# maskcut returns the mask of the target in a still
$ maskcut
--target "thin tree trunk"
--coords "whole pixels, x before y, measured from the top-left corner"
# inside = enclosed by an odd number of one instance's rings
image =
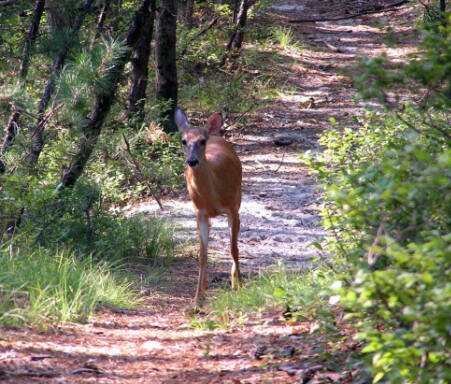
[[[28,73],[29,66],[30,50],[37,36],[42,15],[44,10],[45,0],[36,0],[31,19],[30,27],[24,42],[24,46],[20,68],[19,75],[22,81],[25,80]],[[10,116],[5,132],[0,153],[3,154],[9,149],[16,135],[18,129],[20,113],[14,104],[12,107],[13,110]],[[5,166],[3,161],[0,156],[0,174],[5,171]]]
[[[146,9],[145,20],[140,37],[131,54],[131,62],[132,66],[130,91],[128,101],[128,111],[129,117],[135,116],[141,121],[143,121],[145,112],[144,110],[146,95],[146,91],[148,80],[148,68],[151,49],[156,8],[156,0],[151,0],[149,9]]]
[[[54,61],[50,77],[46,84],[45,89],[38,106],[38,115],[36,123],[33,127],[31,137],[32,143],[28,149],[27,163],[30,168],[34,167],[38,160],[44,145],[44,135],[43,135],[46,122],[45,112],[47,108],[54,90],[56,80],[59,73],[64,64],[68,52],[83,22],[84,18],[89,10],[94,0],[86,0],[84,4],[80,9],[76,19],[71,29],[67,43],[63,45],[61,49],[58,53]]]
[[[186,0],[186,6],[184,16],[185,21],[185,25],[190,29],[193,27],[193,23],[194,5],[194,0]]]
[[[109,0],[105,0],[101,9],[96,28],[90,45],[90,49],[92,50],[96,41],[97,40],[100,33],[102,32],[106,18],[109,8]]]
[[[70,6],[65,0],[46,0],[46,15],[47,25],[49,29],[52,33],[58,33],[71,28],[72,22],[76,16],[76,9],[75,5]]]
[[[156,100],[165,104],[168,103],[168,107],[160,115],[166,132],[176,132],[177,128],[174,121],[174,115],[177,102],[177,93],[178,89],[176,59],[176,32],[177,10],[177,0],[161,0],[157,13],[156,43],[155,46],[156,72]]]
[[[25,79],[28,73],[29,64],[30,50],[36,38],[39,28],[40,23],[42,16],[44,10],[45,0],[37,0],[35,4],[31,20],[30,28],[27,34],[27,36],[24,42],[24,47],[22,55],[22,59],[20,67],[20,71],[19,75],[22,80]]]
[[[230,37],[229,41],[227,45],[227,51],[233,50],[237,50],[241,49],[242,44],[244,37],[244,32],[246,27],[247,19],[248,5],[248,0],[240,0],[238,5],[238,9],[235,14],[234,10],[235,27]]]
[[[116,91],[125,66],[130,57],[131,51],[127,49],[109,66],[104,75],[103,83],[109,85],[99,89],[99,92],[95,99],[93,108],[82,127],[83,135],[77,150],[68,166],[63,172],[58,189],[59,190],[65,187],[73,186],[81,175],[94,149],[101,131],[103,123],[113,103]],[[143,31],[143,26],[146,22],[146,13],[152,0],[143,0],[142,4],[135,14],[126,38],[125,42],[128,47],[134,47]]]

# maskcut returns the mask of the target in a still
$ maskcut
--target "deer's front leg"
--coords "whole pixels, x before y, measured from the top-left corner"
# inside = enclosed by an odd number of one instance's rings
[[[205,298],[205,293],[207,286],[207,266],[208,250],[209,228],[209,218],[205,212],[199,211],[197,214],[197,222],[199,238],[199,273],[197,289],[195,299],[195,304],[198,308],[201,306]]]

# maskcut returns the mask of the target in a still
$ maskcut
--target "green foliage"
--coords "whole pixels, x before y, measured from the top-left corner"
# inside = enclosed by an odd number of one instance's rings
[[[0,191],[0,207],[4,213],[2,220],[3,228],[19,214],[21,222],[21,228],[10,241],[14,245],[26,245],[32,249],[37,246],[43,247],[54,251],[67,248],[72,249],[78,256],[86,256],[91,254],[97,259],[113,261],[122,263],[126,261],[153,261],[163,254],[171,256],[173,248],[172,231],[163,221],[156,219],[148,219],[137,217],[126,218],[121,214],[111,212],[102,201],[100,189],[94,184],[80,182],[72,189],[63,191],[60,195],[56,197],[54,186],[38,183],[29,185],[28,193],[24,193],[20,183],[14,182],[7,178]],[[4,240],[8,239],[3,232]]]
[[[367,58],[363,60],[360,75],[354,76],[357,85],[361,95],[365,98],[376,98],[383,102],[387,102],[389,98],[386,92],[401,87],[409,89],[414,93],[420,93],[427,96],[420,99],[423,107],[426,103],[429,107],[446,108],[451,107],[451,54],[451,14],[446,12],[441,19],[441,23],[428,24],[420,31],[423,36],[421,57],[418,61],[415,55],[399,71],[387,70],[394,63],[390,63],[385,55],[371,59]]]
[[[107,208],[103,202],[100,189],[95,184],[81,181],[72,189],[62,191],[57,196],[54,186],[32,177],[24,180],[17,175],[3,178],[0,188],[0,201],[2,245],[0,256],[0,324],[18,326],[29,323],[42,327],[61,321],[85,320],[99,304],[127,306],[136,302],[137,294],[132,291],[130,282],[122,277],[124,267],[140,265],[158,269],[162,255],[171,256],[173,251],[172,230],[162,220],[137,217],[126,217]],[[19,219],[20,225],[12,235],[6,229]],[[25,181],[28,185],[24,190]]]
[[[268,98],[268,94],[274,90],[268,85],[272,80],[272,75],[264,76],[254,74],[247,69],[262,66],[262,58],[251,49],[242,50],[239,57],[234,57],[229,69],[220,64],[228,54],[225,48],[229,37],[226,25],[232,26],[232,8],[226,4],[221,5],[209,3],[198,6],[201,20],[213,20],[216,16],[219,27],[206,28],[207,23],[190,29],[180,26],[177,45],[179,61],[179,103],[189,109],[200,111],[206,114],[216,111],[221,111],[233,114],[244,114],[253,110],[261,100]]]
[[[449,383],[449,315],[451,308],[450,260],[451,250],[451,154],[449,128],[450,115],[449,72],[450,36],[449,26],[440,28],[433,34],[426,30],[422,54],[396,71],[388,71],[381,65],[387,58],[370,60],[359,78],[366,97],[375,96],[387,102],[386,93],[392,86],[411,83],[428,91],[419,104],[405,103],[400,111],[381,110],[369,112],[360,122],[360,127],[340,129],[336,125],[320,139],[326,151],[317,155],[304,158],[325,186],[323,213],[324,226],[334,234],[327,247],[337,255],[336,267],[342,274],[341,283],[335,285],[350,319],[359,331],[358,338],[366,343],[362,351],[369,354],[375,382],[406,383]],[[431,41],[438,43],[433,51]]]
[[[210,316],[221,325],[227,325],[234,319],[242,319],[250,312],[261,311],[276,306],[289,307],[293,318],[300,320],[320,321],[325,325],[330,325],[330,312],[326,305],[328,298],[327,292],[333,277],[331,271],[322,268],[302,273],[290,272],[280,267],[275,270],[262,273],[255,279],[251,279],[238,291],[220,290],[211,304],[212,310]]]
[[[179,135],[165,135],[155,123],[148,126],[143,125],[138,129],[129,124],[123,127],[117,126],[107,134],[102,136],[88,171],[101,187],[104,198],[111,202],[121,203],[132,198],[136,199],[155,194],[167,193],[181,188],[184,182],[183,173],[184,164]]]
[[[56,253],[41,248],[31,251],[22,245],[16,252],[10,254],[4,247],[0,252],[0,324],[10,326],[21,326],[27,323],[40,328],[45,328],[53,324],[63,321],[85,321],[97,307],[104,305],[111,305],[123,307],[135,306],[138,302],[137,294],[131,287],[131,283],[125,276],[120,277],[120,268],[106,263],[98,264],[88,258],[82,259],[77,258],[73,253],[62,251]]]
[[[277,26],[271,28],[269,41],[280,46],[281,48],[285,49],[289,49],[298,48],[298,43],[295,39],[294,33],[290,28]]]
[[[360,337],[368,343],[364,351],[373,353],[373,369],[378,378],[386,377],[389,382],[444,382],[447,335],[446,314],[450,312],[451,294],[449,279],[450,232],[451,224],[451,151],[440,131],[420,123],[423,116],[407,108],[401,118],[415,122],[416,131],[411,129],[394,116],[387,113],[379,118],[374,116],[359,129],[332,130],[321,139],[327,149],[323,155],[309,164],[327,186],[323,214],[325,227],[334,232],[336,237],[329,244],[330,248],[339,255],[339,266],[349,284],[342,287],[339,292],[352,317],[361,320],[356,324],[360,331]],[[437,127],[446,122],[437,113],[430,116]]]

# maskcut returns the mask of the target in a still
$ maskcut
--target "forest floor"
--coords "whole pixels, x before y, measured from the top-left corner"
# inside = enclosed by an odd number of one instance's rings
[[[243,323],[223,329],[205,330],[192,328],[184,310],[190,306],[196,285],[197,268],[193,246],[179,250],[176,260],[158,286],[153,288],[139,310],[103,310],[97,313],[85,324],[64,324],[49,332],[37,332],[32,330],[2,329],[0,335],[0,382],[15,383],[310,383],[355,383],[355,370],[344,367],[344,362],[358,347],[344,327],[333,335],[312,332],[316,323],[288,324],[282,320],[280,308],[250,316]],[[338,1],[279,0],[258,19],[259,23],[290,27],[299,46],[295,49],[285,48],[283,60],[275,61],[273,70],[288,91],[249,116],[247,125],[226,131],[229,138],[235,145],[244,167],[243,198],[241,213],[242,225],[239,243],[242,269],[246,277],[280,262],[294,270],[306,269],[318,250],[309,244],[327,235],[320,226],[317,211],[318,192],[314,180],[299,160],[299,155],[307,150],[319,150],[318,135],[330,126],[329,118],[334,117],[341,124],[352,124],[352,117],[363,114],[363,105],[353,101],[357,93],[345,73],[362,57],[386,53],[391,59],[400,60],[414,49],[412,31],[416,19],[415,8],[409,4],[355,17],[356,4],[385,3],[366,1],[341,1],[339,7],[332,7]],[[212,222],[209,271],[212,290],[227,281],[231,264],[228,255],[227,222],[220,219]],[[177,236],[191,244],[196,244],[194,210],[185,193],[178,198],[163,199],[164,215],[171,218],[180,229]],[[154,203],[149,202],[130,207],[132,213],[159,214]],[[387,46],[387,31],[393,44]],[[369,7],[360,11],[376,9]]]

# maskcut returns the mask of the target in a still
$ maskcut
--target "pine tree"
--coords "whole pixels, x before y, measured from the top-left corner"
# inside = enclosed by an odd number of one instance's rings
[[[166,132],[176,132],[177,128],[174,121],[174,115],[178,97],[178,88],[176,58],[176,33],[177,11],[177,0],[161,0],[160,4],[157,10],[157,21],[155,50],[156,70],[156,100],[163,106],[160,115]]]

